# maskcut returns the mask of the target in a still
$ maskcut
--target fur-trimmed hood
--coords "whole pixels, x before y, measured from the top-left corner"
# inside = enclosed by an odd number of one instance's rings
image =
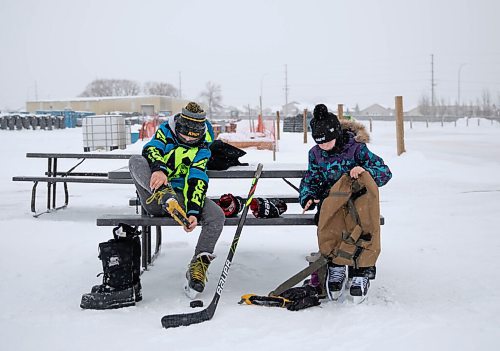
[[[348,130],[355,134],[355,138],[354,136],[355,141],[362,143],[366,143],[365,144],[370,142],[370,137],[369,133],[366,129],[366,128],[362,123],[352,120],[350,120],[340,119],[340,123],[343,130]]]

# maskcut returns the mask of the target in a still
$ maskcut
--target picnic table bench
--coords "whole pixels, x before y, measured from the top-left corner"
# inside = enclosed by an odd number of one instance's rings
[[[179,226],[171,217],[154,217],[147,214],[141,206],[141,213],[122,215],[103,215],[96,219],[97,226],[116,226],[123,224],[142,227],[142,266],[146,270],[149,264],[151,264],[160,252],[161,248],[162,232],[160,227],[173,226]],[[297,187],[287,179],[292,178],[302,178],[307,167],[301,165],[273,164],[264,165],[260,178],[277,179],[282,179],[289,185],[294,188],[294,193],[285,195],[255,195],[255,197],[272,197],[279,198],[288,203],[298,203],[298,198]],[[300,214],[292,214],[286,213],[277,218],[257,218],[249,213],[245,223],[246,226],[273,226],[277,225],[296,226],[298,225],[303,226],[314,225],[314,213]],[[230,179],[253,178],[255,170],[254,164],[247,166],[238,166],[222,171],[207,171],[208,175],[210,179]],[[131,178],[127,166],[115,171],[109,172],[109,178],[126,180]],[[239,216],[225,219],[225,226],[236,226],[239,220]],[[155,227],[156,231],[155,248],[152,252],[152,227]],[[128,203],[133,206],[139,206],[140,202],[137,198],[133,198]],[[384,224],[384,219],[381,215],[381,224]],[[219,197],[208,197],[214,199]]]
[[[127,160],[134,154],[100,153],[27,153],[26,158],[43,158],[47,159],[47,170],[43,176],[16,176],[11,179],[14,181],[26,181],[34,183],[32,190],[31,203],[31,210],[36,218],[45,213],[68,207],[69,199],[68,183],[116,184],[133,184],[131,179],[114,179],[108,177],[108,172],[76,172],[75,169],[88,159],[113,160],[122,159]],[[37,187],[39,182],[47,183],[47,210],[43,212],[37,213],[35,208]],[[74,159],[78,160],[76,164],[67,171],[60,171],[58,168],[58,159]],[[61,207],[56,205],[56,187],[57,183],[63,183],[64,191],[64,203]]]

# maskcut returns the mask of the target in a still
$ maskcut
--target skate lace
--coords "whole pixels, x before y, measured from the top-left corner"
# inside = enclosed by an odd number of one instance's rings
[[[365,287],[367,284],[368,278],[366,277],[353,277],[352,281],[351,286],[356,286]]]
[[[197,260],[190,265],[190,269],[191,279],[196,280],[204,282],[208,281],[208,279],[206,273],[208,268],[208,264],[204,262],[203,262],[202,258],[198,258]]]
[[[146,200],[146,204],[150,204],[156,200],[159,206],[160,204],[161,206],[163,197],[168,193],[173,193],[167,188],[163,188],[165,189],[157,190]]]
[[[345,277],[346,275],[344,266],[340,267],[328,267],[329,272],[328,277],[328,282],[338,282],[342,281]]]

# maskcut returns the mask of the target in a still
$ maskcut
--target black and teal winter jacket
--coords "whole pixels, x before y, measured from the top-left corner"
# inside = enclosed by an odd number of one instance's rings
[[[192,146],[184,144],[176,137],[175,130],[175,126],[176,116],[172,116],[167,121],[160,125],[154,136],[143,148],[142,154],[147,160],[151,168],[151,172],[160,171],[164,172],[173,188],[181,190],[184,195],[185,206],[187,215],[194,215],[199,221],[204,203],[208,186],[209,179],[206,173],[207,163],[210,158],[211,154],[209,147],[214,138],[214,134],[212,126],[209,121],[206,121],[207,128],[204,140],[200,141],[196,146]]]
[[[379,187],[384,185],[391,179],[392,174],[389,168],[380,157],[370,151],[366,145],[369,140],[369,136],[364,126],[358,122],[341,120],[342,134],[333,150],[328,151],[324,151],[317,145],[310,149],[308,156],[309,160],[307,170],[304,177],[301,182],[299,190],[299,201],[302,207],[311,199],[322,200],[328,196],[329,189],[340,179],[343,174],[347,173],[356,166],[361,166],[371,175],[375,182]]]

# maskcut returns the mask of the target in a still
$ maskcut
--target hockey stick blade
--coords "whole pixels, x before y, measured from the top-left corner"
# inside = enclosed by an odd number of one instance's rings
[[[240,219],[228,254],[214,294],[214,296],[210,304],[206,309],[192,313],[168,315],[162,317],[161,321],[163,328],[172,328],[182,326],[187,326],[204,322],[209,320],[214,316],[221,294],[223,290],[238,242],[248,213],[249,207],[255,192],[256,186],[262,172],[263,165],[259,163],[256,170]]]
[[[164,328],[173,328],[183,326],[187,326],[204,322],[210,320],[213,316],[215,312],[216,303],[214,299],[206,309],[199,311],[191,313],[181,314],[167,315],[162,317],[161,322]]]

